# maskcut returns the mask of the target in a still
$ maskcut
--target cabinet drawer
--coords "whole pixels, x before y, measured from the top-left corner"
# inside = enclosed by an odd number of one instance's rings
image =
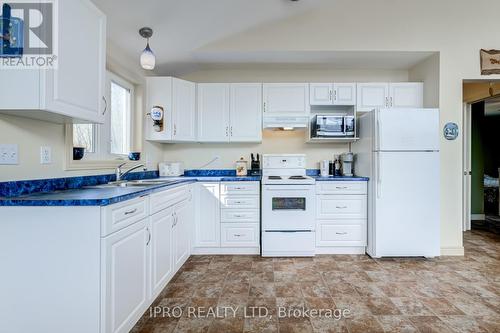
[[[221,207],[224,209],[233,208],[254,209],[258,209],[259,207],[259,201],[260,201],[259,197],[255,196],[249,197],[251,196],[244,197],[243,195],[242,197],[236,196],[221,196]]]
[[[327,181],[322,182],[316,182],[316,193],[319,194],[367,194],[367,182],[360,182],[342,181],[338,182],[332,181],[333,182]]]
[[[102,223],[101,226],[101,236],[105,236],[110,234],[134,223],[148,216],[149,216],[149,196],[145,196],[104,207],[101,210]]]
[[[190,185],[184,185],[182,186],[176,187],[168,190],[152,194],[150,197],[151,214],[154,214],[162,210],[172,206],[190,197],[191,193],[191,189]]]
[[[245,210],[225,209],[221,211],[221,222],[260,222],[260,211],[257,209]]]
[[[329,219],[333,218],[354,219],[363,219],[367,217],[367,195],[318,195],[316,200],[317,204],[316,215],[317,219]]]
[[[366,246],[366,224],[363,220],[359,222],[363,224],[353,225],[341,225],[327,221],[318,222],[318,229],[316,233],[316,246]]]
[[[259,246],[259,223],[239,223],[237,224],[221,224],[221,247],[255,247]]]
[[[260,191],[260,187],[259,182],[246,182],[243,181],[239,182],[221,182],[221,195],[259,195]]]

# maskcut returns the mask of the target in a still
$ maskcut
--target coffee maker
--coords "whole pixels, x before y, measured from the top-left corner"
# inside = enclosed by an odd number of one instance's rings
[[[341,155],[342,167],[342,176],[349,177],[353,177],[353,170],[354,154],[352,153],[345,153]]]

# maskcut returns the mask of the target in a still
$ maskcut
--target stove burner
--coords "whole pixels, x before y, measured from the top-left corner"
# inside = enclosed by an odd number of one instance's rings
[[[268,178],[271,180],[280,180],[283,178],[280,176],[269,176]]]
[[[307,178],[303,176],[290,176],[289,179],[294,180],[304,180]]]

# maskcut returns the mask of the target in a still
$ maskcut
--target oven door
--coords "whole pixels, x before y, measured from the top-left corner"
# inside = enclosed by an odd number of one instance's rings
[[[264,185],[262,193],[262,220],[263,230],[272,231],[314,231],[315,227],[315,185]]]

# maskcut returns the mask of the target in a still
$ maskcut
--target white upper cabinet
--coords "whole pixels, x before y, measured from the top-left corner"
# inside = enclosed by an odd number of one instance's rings
[[[262,139],[262,84],[248,83],[222,84],[224,83],[203,83],[198,85],[198,99],[197,103],[198,117],[198,142],[260,142]]]
[[[333,105],[333,84],[329,83],[310,83],[310,105]]]
[[[254,83],[239,83],[237,84],[231,84],[230,91],[230,142],[258,142],[262,141],[262,84]]]
[[[414,83],[412,82],[408,83],[391,83],[390,86],[389,103],[390,107],[399,108],[423,108],[423,83]]]
[[[400,83],[359,83],[357,86],[357,111],[365,112],[380,108],[419,108],[423,107],[423,83],[415,82],[404,82]]]
[[[104,122],[107,103],[104,99],[106,67],[106,16],[89,0],[73,0],[69,1],[59,1],[56,21],[58,22],[58,70],[36,70],[15,69],[2,71],[2,80],[0,80],[0,89],[2,96],[0,103],[0,112],[7,111],[11,114],[30,117],[55,122],[87,122],[100,123]]]
[[[309,83],[264,83],[263,88],[264,116],[280,116],[284,115],[297,116],[303,116],[308,115],[310,111],[309,94]]]
[[[201,142],[225,142],[229,141],[229,128],[230,88],[229,84],[209,83],[198,84],[197,91],[197,95],[198,99],[197,103],[198,115],[198,140]]]
[[[356,83],[310,83],[310,105],[345,105],[347,106],[356,104]]]
[[[161,131],[158,132],[153,129],[153,122],[149,116],[146,117],[146,138],[151,141],[168,142],[192,142],[196,141],[196,87],[194,83],[171,77],[149,77],[146,79],[147,105],[148,114],[153,106],[159,106],[164,109],[164,113]]]
[[[356,105],[356,83],[333,83],[333,104],[336,105],[348,105],[346,106]]]
[[[389,83],[357,83],[357,111],[370,111],[374,109],[381,108],[386,108],[388,105],[389,87]]]

